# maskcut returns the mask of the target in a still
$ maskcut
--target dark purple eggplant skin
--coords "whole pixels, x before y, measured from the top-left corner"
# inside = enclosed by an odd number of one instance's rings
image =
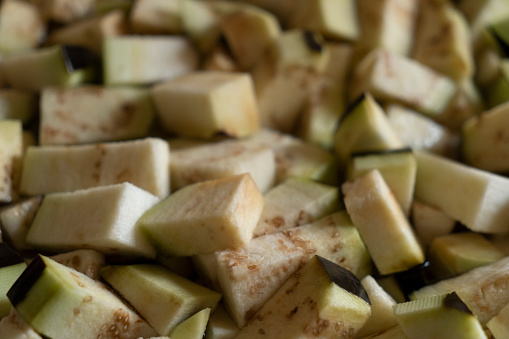
[[[317,35],[310,31],[306,30],[302,33],[304,34],[304,38],[309,49],[315,52],[321,53],[323,50],[323,46],[322,42],[317,39]]]
[[[362,285],[360,281],[353,273],[339,265],[324,258],[317,255],[317,257],[329,276],[332,282],[352,294],[361,298],[368,303],[371,304],[371,302],[366,291]]]
[[[10,289],[7,293],[8,298],[14,307],[20,303],[24,300],[27,294],[37,282],[43,273],[46,267],[45,263],[40,255],[38,255],[32,261],[23,272]]]
[[[88,49],[81,46],[63,45],[61,48],[61,52],[67,71],[70,73],[76,70],[86,68],[94,65],[98,62],[98,58]]]
[[[347,108],[337,123],[336,127],[334,128],[334,132],[336,132],[343,121],[354,112],[357,107],[364,101],[366,97],[366,93],[363,93],[357,97]]]
[[[381,150],[367,151],[355,152],[351,154],[351,158],[367,156],[378,155],[385,155],[396,154],[407,153],[411,153],[413,152],[412,148],[408,147],[405,147],[401,148],[391,149]]]
[[[11,246],[6,243],[0,243],[0,268],[1,268],[18,264],[24,262],[24,260],[20,254],[14,250]]]
[[[488,28],[489,31],[496,41],[505,56],[509,56],[509,42],[504,40],[502,37],[501,38],[494,29],[490,27],[491,28]]]

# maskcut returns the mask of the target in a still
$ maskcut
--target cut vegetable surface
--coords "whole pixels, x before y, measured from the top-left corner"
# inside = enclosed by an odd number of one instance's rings
[[[148,324],[103,285],[72,269],[64,266],[44,256],[37,256],[19,278],[8,292],[8,297],[16,309],[28,323],[34,329],[45,336],[56,338],[83,337],[107,337],[116,331],[124,337],[149,337],[157,334]]]
[[[101,270],[102,277],[132,305],[147,321],[160,335],[168,335],[180,323],[197,312],[205,308],[214,309],[221,298],[220,294],[192,282],[158,265],[140,264],[142,265],[108,266]],[[202,335],[206,328],[203,327]],[[208,314],[205,323],[208,319]]]
[[[509,265],[509,160],[506,116],[509,99],[509,0],[0,0],[0,243],[19,252],[22,258],[12,275],[11,266],[0,268],[0,288],[16,296],[0,316],[0,338],[105,339],[186,339],[275,338],[330,339],[464,337],[466,327],[478,338],[501,339],[509,338]],[[186,287],[202,285],[214,302],[203,304],[187,294],[162,288],[178,277]],[[458,315],[438,297],[455,292],[474,316]],[[347,290],[362,280],[372,303]],[[112,285],[91,284],[77,272]],[[121,296],[99,293],[117,290]]]
[[[151,242],[162,255],[186,256],[210,252],[231,247],[247,245],[251,239],[263,207],[263,197],[248,173],[216,180],[211,180],[187,186],[171,195],[166,199],[149,210],[139,219],[138,224],[148,237]]]

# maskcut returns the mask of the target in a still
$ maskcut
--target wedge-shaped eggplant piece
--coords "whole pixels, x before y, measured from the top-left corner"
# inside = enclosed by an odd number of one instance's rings
[[[221,132],[233,137],[245,137],[258,131],[260,124],[255,92],[251,77],[247,74],[242,74],[231,72],[192,72],[153,87],[152,93],[159,117],[165,129],[183,136],[203,138],[208,139]]]
[[[369,92],[378,100],[394,101],[402,103],[418,111],[431,116],[439,115],[447,108],[457,91],[457,86],[453,80],[412,59],[381,49],[375,49],[359,63],[354,73],[351,88],[350,97],[355,98],[364,92]]]
[[[394,315],[393,306],[397,304],[394,299],[382,288],[372,276],[369,275],[361,279],[361,283],[366,291],[371,303],[371,315],[366,323],[357,334],[356,338],[361,338],[387,330],[399,324],[398,323]]]
[[[211,255],[214,259],[212,263],[218,271],[215,272],[219,288],[223,295],[223,300],[228,311],[238,327],[242,328],[285,281],[294,272],[308,259],[305,250],[295,244],[281,233],[277,233],[256,238],[251,241],[247,247],[218,251]]]
[[[322,36],[310,31],[296,30],[292,30],[283,32],[269,48],[264,56],[257,64],[252,71],[259,107],[261,121],[263,126],[275,129],[284,132],[290,132],[295,128],[300,112],[310,93],[313,83],[324,70],[329,60],[329,53]]]
[[[490,331],[494,338],[499,339],[503,339],[509,335],[509,328],[508,324],[509,314],[509,306],[505,305],[500,311],[500,312],[489,321],[487,322],[486,326]]]
[[[310,144],[292,136],[269,129],[263,129],[245,141],[247,145],[256,148],[262,146],[271,148],[274,152],[276,163],[276,182],[280,183],[290,178],[294,177],[313,180],[328,184],[337,184],[338,180],[337,169],[338,166],[336,158],[332,153],[316,145]]]
[[[490,264],[501,259],[505,256],[496,246],[479,233],[461,232],[436,237],[432,242],[429,248],[428,256],[430,260],[432,269],[437,277],[452,277],[466,272],[474,268]]]
[[[216,273],[220,288],[223,293],[226,306],[239,328],[245,326],[252,317],[283,283],[287,279],[305,262],[316,254],[338,264],[349,270],[359,277],[370,273],[371,267],[370,258],[358,232],[345,212],[339,212],[328,217],[319,220],[309,225],[302,226],[287,230],[281,233],[270,234],[253,239],[247,247],[231,249],[214,253]]]
[[[239,332],[235,338],[276,338],[287,339],[299,337],[306,338],[311,338],[319,336],[325,338],[353,338],[369,317],[371,313],[371,307],[366,293],[359,280],[350,272],[340,266],[318,256],[314,256],[303,268],[293,274],[264,305],[255,315],[250,323]]]
[[[355,0],[323,0],[313,1],[299,0],[294,3],[293,15],[289,21],[289,26],[293,28],[298,28],[318,32],[327,38],[354,41],[358,40],[360,33],[359,23],[357,19],[357,8]]]
[[[403,143],[415,150],[422,150],[453,158],[457,156],[459,145],[459,135],[420,113],[402,106],[393,104],[387,107],[386,111],[389,122],[395,132]]]
[[[435,295],[454,292],[454,290],[472,312],[479,320],[483,326],[492,318],[497,315],[504,306],[509,303],[509,296],[505,287],[509,284],[509,258],[506,257],[491,264],[479,267],[471,270],[457,277],[441,281],[422,288],[414,292],[410,296],[411,300],[421,299]]]
[[[1,71],[4,83],[15,89],[34,91],[41,91],[44,87],[51,86],[67,86],[80,84],[93,79],[95,75],[95,68],[97,59],[88,49],[75,46],[62,46],[59,45],[55,46],[31,50],[23,53],[18,53],[2,58],[0,62]]]
[[[416,200],[414,200],[412,204],[411,218],[412,224],[420,241],[424,247],[428,247],[435,237],[445,235],[453,232],[456,224],[456,221],[445,214],[439,209],[427,204],[422,203]]]
[[[89,145],[59,146],[30,147],[24,159],[20,190],[23,194],[34,195],[83,189],[125,182],[129,182],[149,192],[162,198],[167,196],[170,190],[169,163],[170,152],[168,143],[164,140],[153,138],[144,139],[125,142],[93,144]]]
[[[11,119],[21,120],[23,124],[28,123],[36,113],[38,105],[38,99],[36,95],[27,91],[8,89],[1,88],[0,91],[0,120]]]
[[[180,323],[204,308],[214,309],[221,298],[220,294],[199,285],[170,271],[159,265],[147,264],[140,264],[136,265],[121,265],[107,266],[101,270],[102,277],[143,316],[150,325],[161,335],[168,335]]]
[[[22,273],[27,266],[23,258],[6,243],[0,243],[0,318],[7,316],[10,312],[12,306],[11,303],[7,297],[7,292]]]
[[[471,48],[471,44],[469,28],[465,18],[451,3],[444,1],[428,1],[421,4],[420,12],[420,20],[417,29],[413,53],[413,58],[439,72],[459,82],[471,77],[474,71],[474,63]]]
[[[57,254],[49,258],[55,261],[82,273],[95,280],[100,280],[101,276],[100,272],[102,268],[106,265],[105,255],[102,253],[95,250],[85,249],[81,250],[77,250],[69,252]]]
[[[361,95],[346,113],[342,116],[337,129],[334,135],[334,149],[339,158],[342,165],[346,165],[346,162],[352,153],[356,152],[371,151],[378,151],[403,148],[404,146],[390,125],[384,111],[369,93]]]
[[[129,21],[132,32],[139,34],[177,34],[182,33],[183,28],[181,14],[182,0],[139,0],[134,2],[130,14]]]
[[[263,207],[263,197],[248,173],[219,179],[206,181],[187,186],[177,191],[145,213],[138,222],[139,225],[159,252],[164,255],[183,256],[189,256],[237,246],[246,246],[251,239]]]
[[[218,143],[213,143],[176,151],[173,151],[170,166],[172,188],[176,190],[185,186],[202,181],[223,178],[244,173],[249,173],[261,192],[266,192],[276,183],[276,163],[274,152],[268,146],[252,147],[243,141],[230,140]]]
[[[371,258],[358,230],[352,222],[346,211],[340,211],[318,220],[308,225],[304,225],[297,228],[287,230],[282,233],[299,246],[305,245],[306,251],[308,255],[313,253],[344,267],[355,275],[360,279],[372,273],[372,265]]]
[[[0,320],[0,332],[5,338],[14,339],[43,339],[40,335],[30,327],[20,314],[12,307],[10,314]]]
[[[124,140],[144,137],[151,126],[155,114],[149,91],[144,89],[94,86],[84,86],[72,88],[44,88],[41,94],[41,113],[39,145],[77,144]]]
[[[343,184],[342,189],[347,210],[354,224],[357,228],[379,272],[383,275],[404,271],[425,262],[424,253],[404,213],[379,171],[375,169],[354,181]]]
[[[421,339],[442,337],[447,338],[478,339],[487,338],[482,326],[479,321],[472,313],[468,307],[456,293],[452,293],[433,296],[405,303],[398,304],[394,306],[394,314],[399,324],[405,333],[410,338]]]
[[[357,153],[353,154],[348,167],[348,179],[352,180],[362,176],[371,170],[375,169],[379,170],[391,191],[407,216],[410,214],[410,210],[413,197],[417,167],[416,161],[411,149],[404,148],[402,149],[377,152]]]
[[[75,46],[83,46],[93,51],[96,55],[100,56],[103,48],[103,43],[107,38],[127,34],[127,22],[125,12],[121,10],[116,10],[99,16],[95,16],[81,20],[77,22],[51,31],[47,39],[47,44],[67,44]]]
[[[27,2],[16,0],[7,0],[2,2],[0,9],[0,40],[0,53],[7,54],[31,49],[37,47],[46,33],[46,24],[44,20],[41,16],[36,6]]]
[[[246,7],[224,17],[221,21],[221,31],[226,40],[228,46],[241,69],[248,70],[252,68],[262,57],[266,51],[282,32],[277,19],[272,13],[253,7]]]
[[[224,303],[219,303],[215,309],[211,314],[207,326],[205,334],[205,338],[210,339],[229,339],[234,338],[239,331],[239,329],[227,311],[223,304]]]
[[[415,199],[438,208],[450,217],[460,222],[473,231],[484,233],[507,233],[509,229],[509,196],[506,192],[509,188],[509,180],[504,177],[474,168],[434,155],[419,151],[416,154],[418,166],[415,193]]]
[[[43,335],[52,338],[66,338],[109,337],[116,335],[123,338],[151,337],[157,332],[151,327],[122,301],[102,284],[91,279],[85,275],[43,256],[39,255],[34,259],[8,292],[8,296],[13,305],[30,326]]]
[[[355,58],[359,61],[372,50],[376,48],[383,48],[394,53],[402,55],[409,55],[413,46],[414,33],[417,20],[419,6],[419,2],[415,0],[362,0],[357,2],[360,30],[360,37],[356,44]]]
[[[26,236],[41,202],[42,197],[38,196],[36,197],[30,198],[10,205],[0,210],[0,224],[4,238],[8,239],[9,243],[18,251],[26,250],[32,248],[26,242]]]
[[[172,339],[203,339],[204,335],[210,315],[211,309],[209,308],[205,308],[190,317],[179,324],[172,330],[170,334]]]
[[[155,257],[155,251],[142,234],[136,223],[143,213],[152,207],[158,202],[159,198],[129,183],[123,183],[114,185],[86,189],[69,192],[49,194],[45,196],[27,235],[26,242],[36,248],[52,250],[72,250],[88,248],[97,250],[106,254],[132,256]]]
[[[304,179],[293,179],[287,180],[270,190],[264,197],[264,207],[257,226],[253,235],[258,236],[278,232],[285,229],[307,224],[326,216],[339,209],[339,192],[337,187],[327,185]]]
[[[180,36],[121,36],[119,37],[109,37],[104,41],[103,50],[103,71],[104,83],[107,85],[146,85],[161,81],[172,79],[188,72],[196,69],[198,65],[198,55],[191,43],[184,37]]]
[[[23,150],[23,128],[20,120],[0,120],[0,199],[0,203],[8,203],[19,198],[19,180],[20,168],[22,160]]]
[[[485,170],[494,172],[505,173],[509,172],[509,161],[507,161],[509,154],[509,135],[503,127],[509,122],[509,103],[503,103],[503,104],[470,119],[463,125],[462,132],[462,152],[465,162],[475,167]]]

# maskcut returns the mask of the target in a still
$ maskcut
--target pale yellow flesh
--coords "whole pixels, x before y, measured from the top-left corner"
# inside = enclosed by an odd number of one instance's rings
[[[136,223],[143,213],[159,202],[159,198],[129,183],[120,184],[87,189],[66,193],[55,193],[45,196],[26,238],[28,244],[39,249],[59,250],[94,249],[109,255],[139,256],[151,258],[155,258],[155,250],[143,235]]]
[[[168,171],[170,152],[168,143],[162,139],[152,138],[143,139],[121,142],[101,143],[89,145],[57,146],[40,147],[36,146],[29,148],[24,159],[20,190],[23,194],[30,195],[45,194],[55,192],[62,192],[120,183],[127,181],[153,194],[163,198],[169,194],[170,188],[170,180]]]
[[[129,265],[107,266],[101,272],[104,279],[127,300],[134,306],[137,310],[159,334],[173,336],[170,332],[176,330],[176,326],[202,309],[214,309],[221,297],[219,293],[201,286],[170,271],[159,265],[143,264],[139,265]],[[208,315],[202,320],[206,323],[208,319]],[[205,330],[203,326],[202,335]]]
[[[153,244],[161,254],[180,256],[186,256],[211,252],[221,249],[246,246],[251,239],[263,207],[263,197],[248,173],[221,179],[205,181],[184,187],[148,211],[139,219],[138,223]]]
[[[353,222],[357,227],[376,266],[381,274],[388,274],[406,270],[425,262],[424,253],[405,215],[388,187],[379,171],[375,169],[352,182],[345,183],[342,188],[345,199],[345,204]]]

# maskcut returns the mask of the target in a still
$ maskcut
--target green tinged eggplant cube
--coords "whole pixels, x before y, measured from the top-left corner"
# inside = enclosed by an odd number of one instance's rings
[[[38,255],[30,264],[10,289],[7,295],[15,308],[28,323],[31,327],[44,336],[52,338],[106,338],[116,335],[123,338],[132,337],[147,337],[155,335],[156,331],[151,327],[134,311],[102,283],[95,281],[83,274],[58,263],[47,257]]]
[[[426,298],[398,304],[394,306],[395,317],[405,333],[409,338],[422,339],[447,338],[476,339],[486,339],[487,337],[479,320],[475,317],[467,306],[455,292],[437,295]]]
[[[214,309],[221,298],[221,294],[197,284],[170,271],[161,266],[152,264],[140,264],[136,265],[114,265],[103,268],[101,272],[103,278],[144,317],[149,324],[161,335],[168,335],[180,323],[203,309]]]

